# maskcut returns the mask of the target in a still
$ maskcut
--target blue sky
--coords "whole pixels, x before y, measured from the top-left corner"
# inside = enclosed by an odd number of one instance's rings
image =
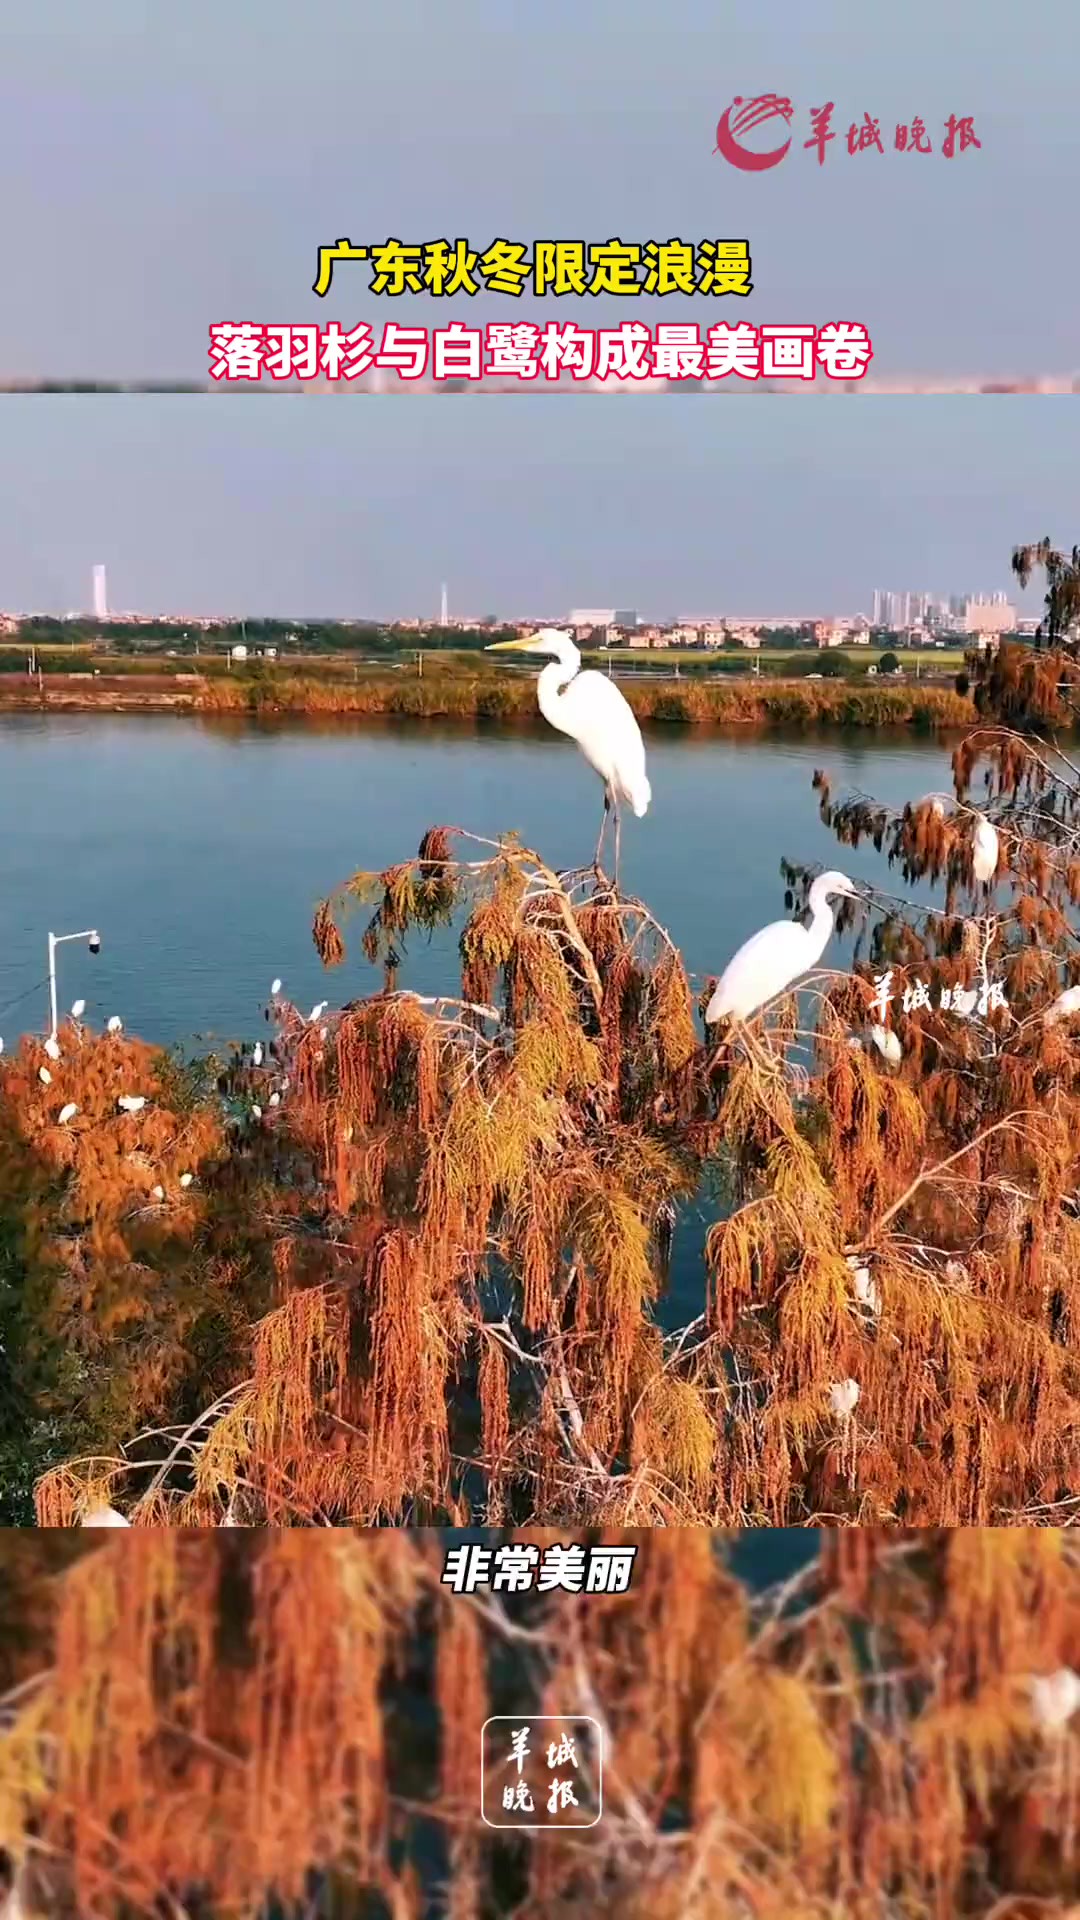
[[[571,606],[636,606],[644,615],[868,610],[874,586],[946,593],[1008,589],[1011,546],[1046,535],[1065,547],[1080,537],[1080,478],[1073,409],[1055,398],[895,397],[856,407],[825,398],[766,398],[752,408],[688,407],[677,394],[602,406],[589,397],[494,399],[476,408],[434,397],[341,406],[315,397],[245,402],[236,396],[9,396],[0,402],[0,606],[61,612],[89,605],[91,566],[106,563],[111,604],[126,610],[390,618],[437,614],[441,581],[448,582],[451,612],[563,616]]]
[[[530,9],[496,0],[303,0],[183,0],[36,0],[6,24],[0,78],[0,172],[7,271],[0,313],[0,372],[10,376],[203,377],[210,321],[408,318],[411,304],[370,297],[363,269],[343,270],[325,302],[310,293],[318,243],[336,239],[522,238],[749,238],[757,290],[737,311],[753,321],[865,320],[876,344],[876,371],[1069,371],[1079,363],[1080,257],[1071,243],[1080,147],[1076,115],[1080,52],[1074,0],[1026,0],[1021,12],[999,0],[912,0],[888,10],[857,0],[819,0],[803,11],[782,0],[550,0]],[[716,121],[734,96],[777,90],[796,104],[793,149],[773,172],[744,176],[714,154]],[[483,297],[424,305],[419,318],[575,317],[568,302],[530,303]],[[840,133],[822,168],[802,146],[812,107],[833,99]],[[947,114],[972,114],[983,149],[943,160],[940,134]],[[848,156],[843,130],[867,110],[880,117],[886,149]],[[933,155],[897,154],[892,129],[920,114],[932,134]],[[641,301],[588,303],[612,321],[640,313]],[[644,317],[678,317],[671,299]]]

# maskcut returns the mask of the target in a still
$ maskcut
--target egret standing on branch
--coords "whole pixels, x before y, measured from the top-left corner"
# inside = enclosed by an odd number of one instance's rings
[[[997,833],[991,822],[983,814],[977,814],[973,842],[973,867],[976,881],[988,885],[993,881],[997,868],[999,856],[999,842]]]
[[[774,922],[752,936],[734,955],[717,984],[704,1014],[707,1026],[729,1016],[744,1021],[817,965],[834,930],[834,914],[827,901],[834,896],[858,897],[859,888],[843,874],[830,870],[815,878],[809,890],[808,902],[812,918],[808,926],[789,920]]]
[[[651,800],[651,787],[647,777],[644,742],[632,709],[613,681],[594,670],[581,671],[581,656],[568,631],[546,628],[530,636],[491,644],[487,651],[513,651],[553,656],[540,673],[537,688],[539,710],[551,726],[575,739],[586,760],[605,783],[604,813],[593,866],[598,870],[609,812],[614,810],[615,836],[615,885],[618,881],[621,801],[627,801],[638,819],[645,815]]]

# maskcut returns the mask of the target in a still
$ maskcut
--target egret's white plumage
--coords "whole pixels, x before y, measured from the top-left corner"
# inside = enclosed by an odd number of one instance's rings
[[[1080,1011],[1080,984],[1063,991],[1046,1011],[1044,1017],[1046,1024],[1052,1024],[1061,1019],[1066,1018]]]
[[[261,1065],[263,1060],[263,1048],[261,1042],[257,1042],[253,1048],[252,1059],[253,1064],[256,1068]]]
[[[260,1120],[262,1117],[262,1107],[258,1104],[253,1104],[251,1111],[252,1117],[256,1120]]]
[[[44,1049],[49,1058],[55,1062],[61,1058],[61,1051],[57,1042],[51,1037],[44,1042]]]
[[[122,1027],[122,1022],[119,1016],[114,1015],[109,1018],[107,1025],[107,1031],[111,1034],[115,1034],[121,1031]]]
[[[976,880],[985,884],[991,882],[997,870],[999,854],[999,844],[997,832],[990,821],[980,813],[977,818],[973,841],[973,865]]]
[[[1072,1669],[1062,1668],[1049,1675],[1031,1677],[1029,1686],[1033,1715],[1045,1731],[1062,1731],[1080,1705],[1080,1677]]]
[[[58,1116],[58,1124],[67,1124],[78,1112],[78,1107],[76,1103],[68,1102],[61,1109]]]
[[[130,1522],[114,1508],[102,1502],[85,1511],[80,1523],[84,1527],[109,1528],[126,1528],[130,1526]]]
[[[885,1060],[892,1065],[899,1065],[902,1059],[902,1046],[898,1036],[890,1029],[876,1024],[869,1027],[869,1036]]]
[[[568,631],[546,628],[520,639],[495,643],[486,650],[517,651],[552,656],[537,678],[537,698],[540,711],[550,725],[574,738],[587,762],[604,782],[605,808],[595,859],[598,865],[610,809],[615,813],[615,873],[617,881],[621,803],[627,803],[639,819],[647,812],[651,799],[643,738],[633,711],[613,680],[593,670],[581,670],[581,655]]]
[[[271,994],[276,995],[281,991],[282,981],[280,977],[275,977],[271,984]]]
[[[706,1009],[705,1022],[710,1025],[725,1017],[746,1019],[818,964],[834,928],[834,914],[827,901],[834,896],[856,896],[857,888],[846,876],[834,870],[819,875],[810,887],[808,901],[812,917],[808,927],[794,921],[776,921],[755,934],[736,952],[720,979]]]
[[[162,1185],[158,1184],[152,1188],[152,1197],[159,1201],[165,1200],[165,1190]]]
[[[52,1076],[49,1070],[45,1067],[41,1066],[38,1071],[40,1082],[47,1086],[51,1084]]]
[[[314,1006],[309,1017],[310,1024],[314,1024],[320,1018],[328,1003],[324,1001],[320,1001]]]
[[[280,1103],[281,1096],[280,1093],[276,1091],[270,1095],[269,1102],[270,1107],[273,1108],[277,1107]]]
[[[124,1111],[132,1114],[141,1110],[146,1104],[146,1096],[120,1096],[117,1102],[118,1107]]]
[[[859,1385],[854,1379],[848,1378],[841,1382],[831,1384],[829,1388],[829,1397],[832,1410],[840,1418],[844,1419],[850,1417],[858,1401],[860,1393]]]
[[[193,1174],[189,1172],[180,1173],[179,1180],[180,1187],[185,1189],[191,1185],[193,1180]]]
[[[71,1016],[76,1019],[80,1018],[84,1012],[86,1004],[85,999],[79,998],[72,1004],[71,1011]]]

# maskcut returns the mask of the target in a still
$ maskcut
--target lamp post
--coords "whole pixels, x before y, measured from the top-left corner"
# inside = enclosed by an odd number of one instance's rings
[[[100,950],[100,936],[96,928],[56,937],[50,930],[48,934],[48,963],[51,1023],[50,1028],[50,1038],[55,1039],[58,1026],[56,967],[56,949],[59,945],[72,940],[86,940],[91,954],[97,954]]]

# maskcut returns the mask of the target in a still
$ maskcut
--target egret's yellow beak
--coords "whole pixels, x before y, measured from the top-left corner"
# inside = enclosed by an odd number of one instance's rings
[[[493,643],[485,647],[484,651],[528,651],[531,645],[531,635],[520,638]]]

